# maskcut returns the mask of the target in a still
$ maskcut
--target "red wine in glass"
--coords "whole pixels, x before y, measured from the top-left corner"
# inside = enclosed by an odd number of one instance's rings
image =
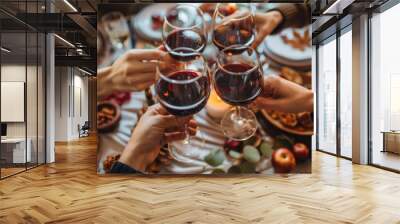
[[[187,29],[185,30],[177,30],[170,33],[167,37],[165,41],[165,47],[171,56],[176,60],[185,61],[192,60],[198,55],[192,51],[201,53],[205,48],[206,44],[206,40],[205,36],[198,32],[194,30]]]
[[[198,112],[206,105],[210,92],[210,87],[209,78],[194,71],[187,70],[183,70],[174,72],[166,77],[160,78],[156,84],[156,90],[159,97],[160,102],[166,109],[170,113],[176,116],[185,116],[192,115]]]
[[[231,49],[230,53],[237,54],[241,53],[254,42],[255,36],[255,30],[254,13],[251,4],[247,3],[219,3],[217,6],[213,16],[213,32],[212,39],[215,46],[216,46],[221,50],[234,45],[243,47],[236,47],[235,49]]]
[[[225,101],[230,104],[237,106],[243,106],[250,103],[252,101],[261,93],[262,89],[263,75],[258,67],[251,66],[247,64],[241,63],[233,63],[229,64],[226,64],[216,70],[214,78],[215,84],[215,88],[218,95]]]

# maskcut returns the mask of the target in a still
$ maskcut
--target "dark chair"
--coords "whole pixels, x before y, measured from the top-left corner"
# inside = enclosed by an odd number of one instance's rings
[[[84,137],[90,136],[89,135],[90,125],[89,121],[85,121],[85,122],[80,128],[80,125],[78,125],[79,138]]]

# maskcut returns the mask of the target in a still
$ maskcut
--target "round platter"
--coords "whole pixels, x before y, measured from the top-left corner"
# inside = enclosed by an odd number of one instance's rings
[[[271,117],[265,110],[261,110],[262,113],[267,120],[273,125],[281,130],[285,131],[285,132],[297,135],[304,136],[309,136],[313,135],[313,130],[312,128],[308,129],[303,127],[293,127],[295,128],[288,127],[284,125],[278,120]]]

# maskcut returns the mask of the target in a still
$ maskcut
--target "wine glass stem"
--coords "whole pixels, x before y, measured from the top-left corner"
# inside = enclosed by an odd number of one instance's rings
[[[188,128],[188,124],[185,124],[184,131],[185,129],[185,139],[183,141],[184,144],[190,144],[190,136]]]
[[[239,106],[235,106],[236,115],[238,119],[241,119],[240,107]]]
[[[120,50],[125,50],[124,44],[121,42],[117,42],[116,47]]]

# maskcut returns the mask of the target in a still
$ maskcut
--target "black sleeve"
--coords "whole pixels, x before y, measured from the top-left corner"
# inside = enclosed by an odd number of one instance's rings
[[[117,161],[117,162],[114,163],[111,168],[110,173],[122,173],[127,174],[140,173],[140,172],[129,166],[123,163]]]

